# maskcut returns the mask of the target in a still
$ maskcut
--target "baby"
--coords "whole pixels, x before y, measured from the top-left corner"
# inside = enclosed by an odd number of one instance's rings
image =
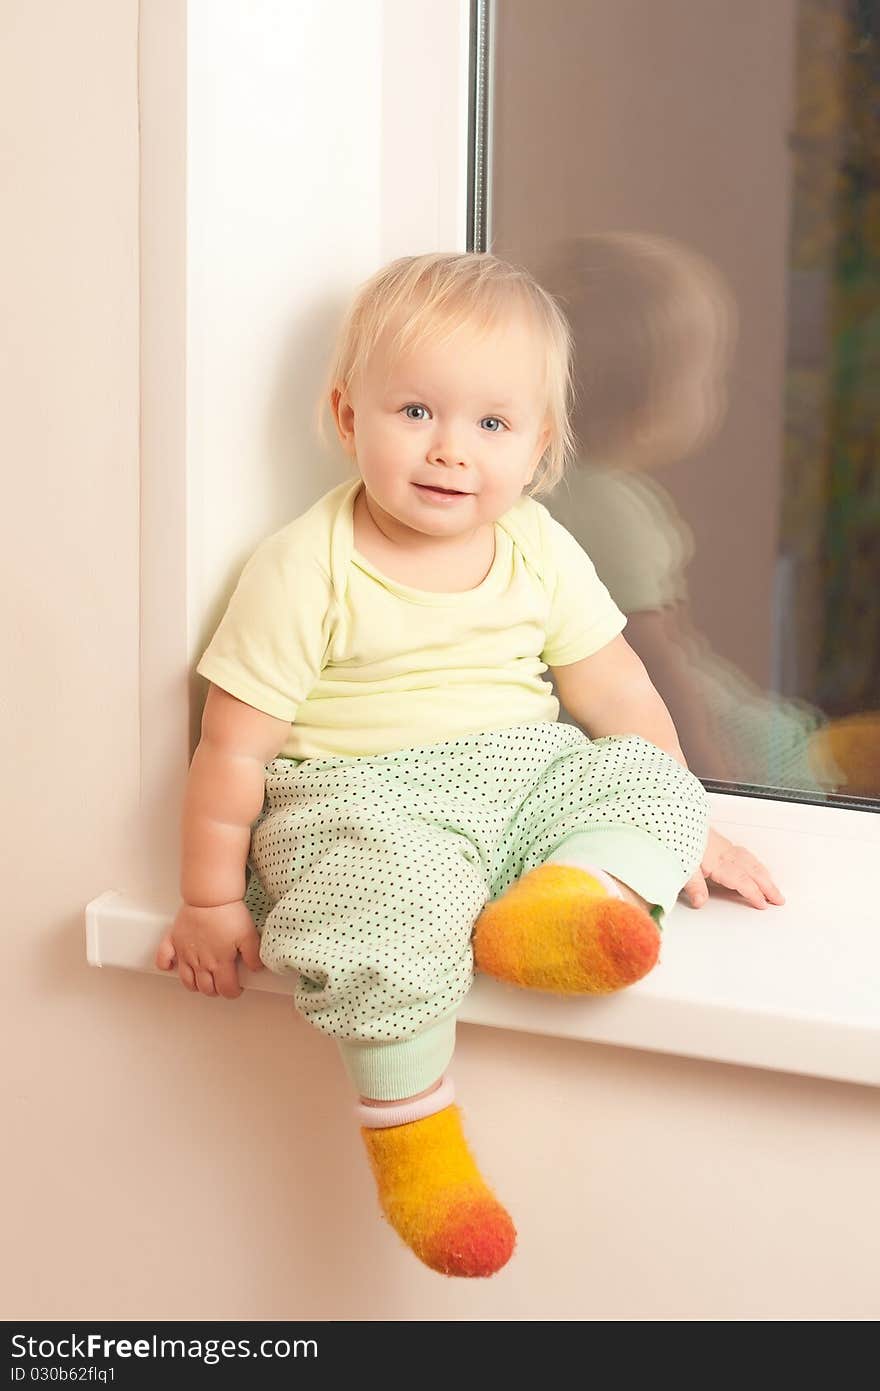
[[[448,1069],[454,1052],[456,1014],[477,969],[526,989],[591,996],[620,990],[645,976],[658,962],[661,922],[684,887],[695,904],[705,895],[704,876],[738,890],[758,906],[784,901],[762,864],[708,828],[707,794],[685,764],[671,717],[622,633],[626,621],[579,544],[536,498],[558,483],[572,454],[570,330],[556,302],[528,273],[486,253],[402,257],[361,287],[342,327],[326,397],[355,474],[258,545],[196,670],[211,682],[183,803],[181,907],[155,958],[191,991],[238,997],[237,964],[296,974],[295,1004],[312,1025],[335,1038],[358,1099],[356,1110],[383,1213],[424,1264],[448,1276],[490,1276],[509,1261],[517,1235],[510,1217],[482,1177],[466,1143]],[[547,670],[573,723],[562,722]]]

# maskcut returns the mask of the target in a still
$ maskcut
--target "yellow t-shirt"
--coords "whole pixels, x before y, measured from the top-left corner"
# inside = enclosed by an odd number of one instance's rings
[[[358,477],[334,487],[303,514],[262,541],[246,563],[220,623],[196,670],[210,681],[253,707],[293,724],[280,755],[297,759],[379,754],[441,742],[479,731],[559,718],[559,703],[543,674],[549,666],[566,665],[598,651],[622,631],[626,621],[575,538],[536,500],[524,497],[495,523],[495,556],[490,571],[478,586],[465,592],[441,593],[416,589],[383,575],[353,547],[353,505],[362,481]]]

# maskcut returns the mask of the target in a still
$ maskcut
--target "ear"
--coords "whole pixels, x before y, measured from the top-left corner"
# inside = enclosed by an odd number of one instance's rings
[[[551,428],[548,424],[542,431],[538,438],[530,472],[528,482],[532,481],[539,464],[550,442],[552,434]]]
[[[345,451],[354,458],[355,451],[354,426],[354,410],[349,396],[344,390],[335,386],[330,393],[330,405],[339,437]]]

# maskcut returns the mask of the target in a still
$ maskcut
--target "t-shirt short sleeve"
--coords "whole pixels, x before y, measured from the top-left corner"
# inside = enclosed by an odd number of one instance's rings
[[[545,580],[551,596],[551,605],[546,627],[545,644],[540,658],[550,667],[566,665],[582,659],[598,651],[621,633],[626,623],[626,618],[598,576],[592,561],[573,535],[542,506],[541,511],[545,565]]]
[[[278,532],[263,541],[245,564],[223,617],[195,671],[244,702],[276,718],[293,722],[298,707],[306,698],[319,678],[331,636],[333,595],[329,573],[309,547]]]

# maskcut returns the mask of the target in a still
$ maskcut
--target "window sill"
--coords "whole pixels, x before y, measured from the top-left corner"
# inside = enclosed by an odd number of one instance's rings
[[[616,996],[571,999],[524,991],[479,976],[459,1013],[461,1022],[880,1086],[880,928],[875,867],[880,854],[880,816],[867,812],[712,794],[713,825],[734,840],[743,842],[768,865],[786,897],[786,906],[755,910],[730,896],[714,895],[700,911],[680,902],[665,921],[660,964],[646,979]],[[86,906],[88,963],[146,971],[176,981],[153,967],[153,953],[172,916],[108,890]],[[242,987],[291,994],[291,978],[251,971],[239,966]]]

